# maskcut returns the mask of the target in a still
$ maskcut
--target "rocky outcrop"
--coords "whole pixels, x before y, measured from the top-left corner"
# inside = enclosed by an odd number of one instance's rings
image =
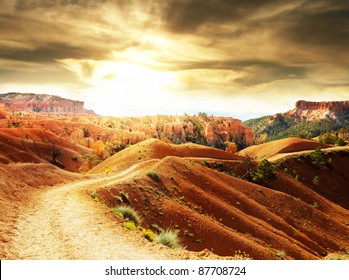
[[[190,142],[225,149],[228,143],[235,143],[239,149],[253,144],[254,136],[251,128],[243,125],[241,120],[229,117],[209,117],[203,113],[196,116],[185,115],[181,116],[165,116],[129,117],[121,118],[96,116],[92,111],[84,109],[84,103],[50,95],[41,95],[26,93],[9,93],[0,95],[0,117],[7,118],[10,111],[13,124],[22,127],[27,125],[31,127],[37,126],[51,131],[62,137],[68,137],[71,141],[92,149],[95,142],[100,140],[108,144],[107,148],[111,153],[132,144],[151,138],[155,138],[178,144]],[[49,113],[47,122],[37,121],[37,115],[40,120],[44,113]],[[60,125],[54,121],[57,114],[62,122],[64,114],[67,120]],[[11,114],[14,112],[22,114]]]
[[[164,123],[163,128],[163,134],[167,135],[165,136],[170,136],[171,140],[185,141],[186,134],[185,128],[187,125],[186,123],[178,121],[179,122],[174,122]]]
[[[53,113],[76,114],[96,114],[92,111],[84,108],[84,102],[67,99],[56,96],[44,94],[20,93],[9,93],[5,94],[0,94],[0,102],[4,104],[6,108],[10,111],[17,112],[40,112]]]
[[[195,116],[171,117],[167,116],[167,121],[162,121],[159,117],[155,120],[158,134],[157,138],[162,139],[166,138],[175,143],[179,143],[192,142],[211,146],[223,149],[226,145],[226,142],[234,142],[241,147],[252,145],[254,140],[253,132],[251,128],[243,125],[241,120],[236,119],[229,117],[211,117]],[[176,119],[176,121],[169,121],[169,118]]]
[[[301,100],[296,102],[295,107],[296,108],[286,113],[288,113],[291,116],[295,117],[295,118],[311,120],[324,119],[337,120],[338,116],[342,115],[344,111],[349,111],[349,101],[341,101],[319,102],[312,102]]]
[[[252,145],[254,140],[254,135],[252,130],[250,127],[243,125],[241,120],[232,118],[217,118],[218,128],[219,132],[222,136],[224,139],[224,141],[233,141],[237,143],[243,143],[247,146]]]

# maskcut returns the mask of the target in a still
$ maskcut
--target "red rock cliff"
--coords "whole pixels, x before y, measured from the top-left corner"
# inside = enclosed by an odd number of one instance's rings
[[[318,102],[313,102],[301,100],[296,102],[294,109],[287,113],[297,118],[304,119],[314,120],[319,119],[327,119],[336,120],[338,115],[345,111],[349,110],[349,101],[340,101]]]
[[[18,93],[9,93],[5,94],[0,94],[0,102],[5,104],[9,111],[34,112],[60,113],[73,114],[94,114],[94,112],[90,110],[84,109],[84,102],[80,101],[76,101],[55,96],[44,94]]]

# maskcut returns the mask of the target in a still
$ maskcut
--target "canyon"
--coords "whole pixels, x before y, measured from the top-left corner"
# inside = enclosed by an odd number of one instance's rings
[[[60,99],[51,102],[49,97],[39,96],[43,103],[35,103],[33,96],[17,96],[12,94],[12,102],[2,99],[0,125],[0,198],[1,206],[0,212],[0,255],[2,259],[249,259],[314,259],[335,258],[348,259],[349,219],[348,166],[349,146],[338,147],[300,138],[288,138],[253,146],[254,136],[251,129],[235,118],[211,116],[205,114],[176,116],[117,117],[99,116],[84,108],[83,103]],[[174,250],[144,237],[144,231],[159,235],[168,229],[177,233],[181,248]],[[124,225],[131,221],[115,213],[116,208],[130,206],[140,217],[141,223],[132,230]],[[272,179],[260,180],[264,175],[265,161],[273,174]],[[310,110],[311,105],[298,103],[298,110]],[[15,98],[22,99],[16,106]],[[323,165],[317,165],[320,157]],[[60,109],[65,103],[68,108]]]

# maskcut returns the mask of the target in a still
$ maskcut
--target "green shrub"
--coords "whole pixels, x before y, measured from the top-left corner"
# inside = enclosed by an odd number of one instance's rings
[[[336,141],[336,137],[330,133],[326,133],[321,135],[320,134],[319,139],[320,143],[329,144],[334,145]]]
[[[338,138],[336,141],[336,145],[339,146],[345,146],[347,144],[343,138]]]
[[[116,213],[120,213],[123,215],[124,219],[126,219],[130,221],[133,221],[136,226],[137,224],[137,226],[141,224],[141,219],[138,214],[132,207],[124,206],[120,206],[120,207],[112,209],[112,211]]]
[[[320,178],[317,176],[316,175],[313,179],[313,183],[317,185],[318,184],[320,183]]]
[[[81,157],[86,160],[93,166],[95,166],[102,162],[101,161],[96,154],[91,153],[89,154],[83,154]]]
[[[322,152],[320,147],[317,147],[314,152],[310,153],[310,157],[312,161],[312,163],[316,166],[321,169],[325,169],[326,165],[326,155],[323,151]]]
[[[256,166],[255,170],[250,173],[253,182],[254,182],[261,185],[267,185],[271,182],[276,179],[276,174],[274,173],[272,165],[268,160],[264,159]]]
[[[181,248],[178,236],[178,231],[176,230],[169,230],[167,229],[160,233],[156,238],[156,242],[160,243],[168,247],[173,248]]]
[[[150,170],[147,172],[147,176],[151,177],[152,179],[156,181],[160,181],[161,180],[159,176],[155,171]]]

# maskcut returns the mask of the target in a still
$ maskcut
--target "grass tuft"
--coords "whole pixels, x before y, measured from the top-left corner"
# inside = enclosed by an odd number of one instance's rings
[[[141,219],[138,214],[132,207],[126,206],[119,206],[121,207],[113,208],[112,211],[116,213],[121,213],[126,220],[133,221],[136,226],[139,226],[141,223]]]
[[[281,250],[280,250],[276,252],[276,256],[282,260],[284,260],[286,256],[286,255],[285,251]]]
[[[160,243],[170,248],[174,248],[173,249],[182,247],[181,246],[180,243],[178,236],[178,231],[176,230],[165,230],[159,234],[156,238],[156,242]]]

